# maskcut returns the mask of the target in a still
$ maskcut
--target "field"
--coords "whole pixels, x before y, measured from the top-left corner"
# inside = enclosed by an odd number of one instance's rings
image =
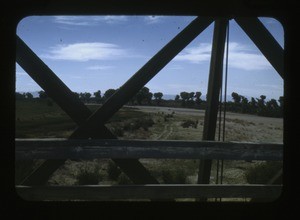
[[[202,140],[202,136],[204,120],[204,111],[202,110],[179,108],[173,108],[149,106],[139,106],[131,107],[127,106],[122,108],[106,125],[119,139],[175,140]],[[16,138],[41,138],[52,137],[67,138],[77,126],[55,103],[49,103],[49,101],[36,99],[31,101],[25,100],[16,102]],[[96,184],[130,184],[131,182],[112,162],[110,159],[98,159],[89,161],[75,161],[67,160],[64,166],[57,170],[51,177],[48,182],[49,185],[73,185]],[[232,113],[228,112],[226,118],[225,141],[231,141],[281,143],[283,142],[283,119],[262,117],[251,115]],[[184,183],[189,184],[197,182],[197,171],[200,160],[162,159],[140,159],[140,162],[157,178],[160,183]],[[249,177],[247,180],[247,171],[252,170],[256,167],[266,164],[266,162],[252,161],[224,161],[223,183],[244,184],[249,183]],[[210,183],[216,183],[217,161],[213,161]],[[20,173],[24,173],[19,166],[17,166],[16,175],[16,179],[20,179]],[[100,106],[94,105],[87,105],[94,112]],[[282,165],[281,162],[275,162],[277,167]],[[216,141],[218,138],[218,128],[217,126]],[[33,162],[37,165],[41,160]]]

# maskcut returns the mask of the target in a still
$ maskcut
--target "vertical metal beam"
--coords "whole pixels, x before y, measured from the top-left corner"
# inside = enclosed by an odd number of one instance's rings
[[[93,131],[96,131],[98,126],[105,124],[105,122],[125,104],[148,82],[164,67],[183,49],[193,40],[204,30],[213,22],[212,18],[208,18],[198,17],[193,21],[183,30],[166,45],[154,56],[139,70],[119,89],[85,122],[82,126],[78,127],[75,131],[70,137],[78,138],[86,138],[93,137]]]
[[[282,48],[272,35],[260,21],[258,18],[235,18],[235,20],[238,24],[250,38],[266,58],[283,79],[284,77],[284,52]]]
[[[217,19],[215,22],[213,37],[212,51],[211,54],[210,69],[208,86],[207,97],[207,103],[206,107],[204,125],[203,136],[203,140],[214,140],[216,128],[219,99],[221,85],[222,79],[223,63],[225,42],[226,36],[226,28],[229,20],[221,18],[223,19]],[[209,184],[210,176],[212,160],[201,160],[199,165],[198,182],[200,184]]]

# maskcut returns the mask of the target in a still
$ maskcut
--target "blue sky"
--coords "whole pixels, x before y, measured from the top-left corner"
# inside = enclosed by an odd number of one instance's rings
[[[30,16],[20,21],[17,28],[17,33],[24,41],[64,82],[72,91],[81,92],[94,92],[101,89],[102,94],[109,88],[117,89],[122,85],[168,42],[195,18],[191,16],[53,16]],[[232,19],[230,25],[229,49],[228,94],[235,92],[248,97],[258,97],[266,94],[267,99],[276,98],[283,95],[283,81],[279,75],[268,62],[248,37]],[[204,31],[180,53],[146,85],[152,92],[159,92],[176,95],[183,91],[192,92],[201,91],[203,99],[207,91],[211,47],[213,31],[213,23]],[[20,66],[16,64],[16,91],[23,92],[32,92],[42,90],[27,74]],[[284,35],[282,26],[278,21],[272,18],[259,18],[283,48]]]

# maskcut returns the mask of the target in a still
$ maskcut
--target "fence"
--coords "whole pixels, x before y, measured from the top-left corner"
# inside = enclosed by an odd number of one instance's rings
[[[127,159],[150,158],[205,159],[244,160],[282,160],[283,144],[262,144],[231,142],[193,141],[167,141],[113,140],[78,140],[56,139],[16,139],[16,159],[21,160],[44,159],[50,160],[57,159],[85,159],[106,158]],[[153,199],[151,200],[182,198],[201,198],[199,197],[212,198],[218,197],[227,198],[269,198],[274,199],[280,196],[282,189],[282,185],[271,185],[253,184],[249,185],[227,184],[222,185],[208,184],[145,184],[143,185],[113,186],[108,185],[74,186],[16,186],[16,190],[21,197],[30,200],[96,200],[135,199]]]

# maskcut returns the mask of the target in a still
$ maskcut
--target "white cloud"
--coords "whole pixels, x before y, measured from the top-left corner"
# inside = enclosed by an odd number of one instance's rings
[[[161,21],[162,17],[163,16],[146,16],[145,18],[145,22],[148,24],[152,24],[159,23]]]
[[[182,52],[174,58],[174,60],[183,61],[188,61],[192,63],[199,63],[201,62],[210,60],[211,52],[211,44],[206,43],[202,43],[197,47],[191,47],[187,48]]]
[[[262,70],[269,69],[271,66],[264,56],[261,54],[256,53],[256,51],[252,50],[249,46],[235,42],[229,42],[229,58],[228,62],[229,66],[235,68],[249,71],[256,70]],[[200,63],[206,61],[210,61],[211,55],[211,51],[212,45],[208,43],[202,43],[195,47],[190,47],[186,49],[177,56],[176,55],[175,60],[180,61],[187,61],[193,63]]]
[[[128,20],[128,17],[126,16],[54,16],[54,22],[60,24],[76,26],[92,26],[97,25],[103,23],[111,24],[122,23]]]
[[[106,66],[94,65],[96,66],[90,66],[86,68],[89,70],[105,70],[115,68],[114,66]]]
[[[42,57],[55,60],[61,60],[78,61],[101,60],[111,60],[120,58],[126,56],[127,52],[126,50],[122,49],[117,45],[108,43],[98,42],[93,42],[91,43],[79,43],[64,45],[61,44],[51,48],[48,54],[43,54]]]
[[[27,76],[29,75],[25,72],[22,72],[18,71],[17,70],[16,75],[20,76],[24,76],[27,75]]]

